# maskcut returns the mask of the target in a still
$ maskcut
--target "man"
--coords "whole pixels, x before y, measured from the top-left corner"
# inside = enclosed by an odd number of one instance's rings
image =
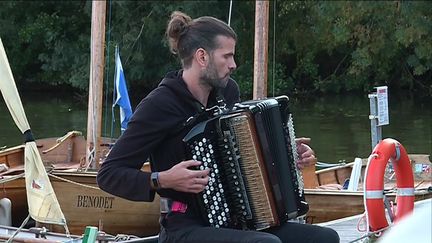
[[[188,160],[182,140],[194,123],[189,119],[207,108],[217,104],[216,96],[222,95],[229,109],[239,100],[239,88],[235,81],[230,78],[230,74],[237,68],[234,60],[236,39],[236,34],[230,27],[220,20],[210,17],[201,17],[193,20],[183,13],[175,11],[172,15],[166,31],[171,51],[179,56],[182,63],[183,70],[168,73],[156,89],[140,102],[125,131],[119,139],[102,165],[97,178],[100,188],[112,194],[134,201],[152,201],[156,192],[162,197],[167,199],[170,206],[168,214],[161,216],[161,230],[159,242],[333,242],[340,242],[337,233],[332,230],[316,226],[296,223],[286,223],[279,227],[270,229],[265,232],[213,228],[205,226],[194,199],[195,194],[203,191],[208,182],[208,170],[195,170],[191,168],[201,165],[200,161]],[[312,150],[299,140],[298,151],[300,159],[298,163],[300,168],[314,163],[315,158]],[[152,174],[140,170],[147,157],[151,157]]]

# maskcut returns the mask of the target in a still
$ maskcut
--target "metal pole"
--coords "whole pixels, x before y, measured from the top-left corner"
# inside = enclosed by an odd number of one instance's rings
[[[232,8],[232,0],[230,0],[229,14],[228,19],[228,25],[229,27],[231,22]]]

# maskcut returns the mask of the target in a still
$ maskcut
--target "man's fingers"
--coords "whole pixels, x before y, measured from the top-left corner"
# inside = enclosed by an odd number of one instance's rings
[[[304,150],[302,154],[303,157],[308,157],[313,156],[315,155],[313,150],[312,149],[311,150],[309,146],[304,144],[304,146],[303,144]]]
[[[205,177],[208,175],[210,170],[208,169],[204,169],[206,170],[195,170],[191,171],[191,176],[194,177],[198,178]]]
[[[196,160],[186,160],[188,161],[184,161],[179,164],[181,166],[185,168],[194,167],[192,166],[197,166],[201,165],[201,162]]]
[[[303,169],[305,167],[312,166],[316,164],[317,160],[317,158],[313,155],[310,156],[301,158],[297,163],[298,167],[301,169]]]
[[[301,144],[297,147],[297,151],[300,157],[307,157],[313,155],[314,155],[314,151],[307,145],[305,144]]]
[[[198,193],[204,190],[206,185],[203,185],[201,184],[196,183],[189,186],[189,192]]]
[[[194,181],[195,184],[204,185],[204,186],[208,184],[208,177],[203,177],[205,178],[195,178]]]
[[[297,138],[295,139],[296,143],[300,144],[298,143],[310,144],[311,140],[311,138],[303,137],[299,137],[301,138]]]

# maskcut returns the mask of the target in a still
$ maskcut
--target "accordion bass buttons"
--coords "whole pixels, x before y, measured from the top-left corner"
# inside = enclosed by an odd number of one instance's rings
[[[193,159],[201,161],[202,163],[199,167],[199,169],[203,170],[208,168],[211,169],[209,175],[209,181],[204,190],[204,191],[199,194],[202,200],[201,208],[205,208],[207,221],[211,225],[215,227],[227,227],[229,219],[230,219],[228,205],[225,198],[224,191],[221,181],[221,177],[219,167],[216,162],[216,155],[211,139],[203,138],[202,139],[198,139],[192,142],[189,147]]]

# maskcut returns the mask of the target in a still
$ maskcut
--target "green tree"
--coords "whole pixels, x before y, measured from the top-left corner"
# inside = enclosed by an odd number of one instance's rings
[[[297,83],[297,87],[312,88],[317,91],[326,92],[363,91],[370,90],[372,86],[386,84],[393,88],[425,89],[431,92],[431,64],[430,46],[432,42],[431,4],[427,2],[399,2],[367,2],[359,1],[337,2],[320,1],[320,2],[280,2],[278,21],[288,24],[283,27],[286,31],[279,30],[283,41],[279,46],[281,50],[280,54],[281,62],[285,61],[289,74]]]
[[[90,26],[90,2],[78,1],[59,2],[55,1],[6,1],[0,3],[0,23],[2,27],[0,34],[6,47],[11,60],[11,65],[18,83],[23,83],[47,86],[55,86],[66,84],[79,88],[85,88],[86,81],[82,78],[88,77],[89,57],[89,46]]]

